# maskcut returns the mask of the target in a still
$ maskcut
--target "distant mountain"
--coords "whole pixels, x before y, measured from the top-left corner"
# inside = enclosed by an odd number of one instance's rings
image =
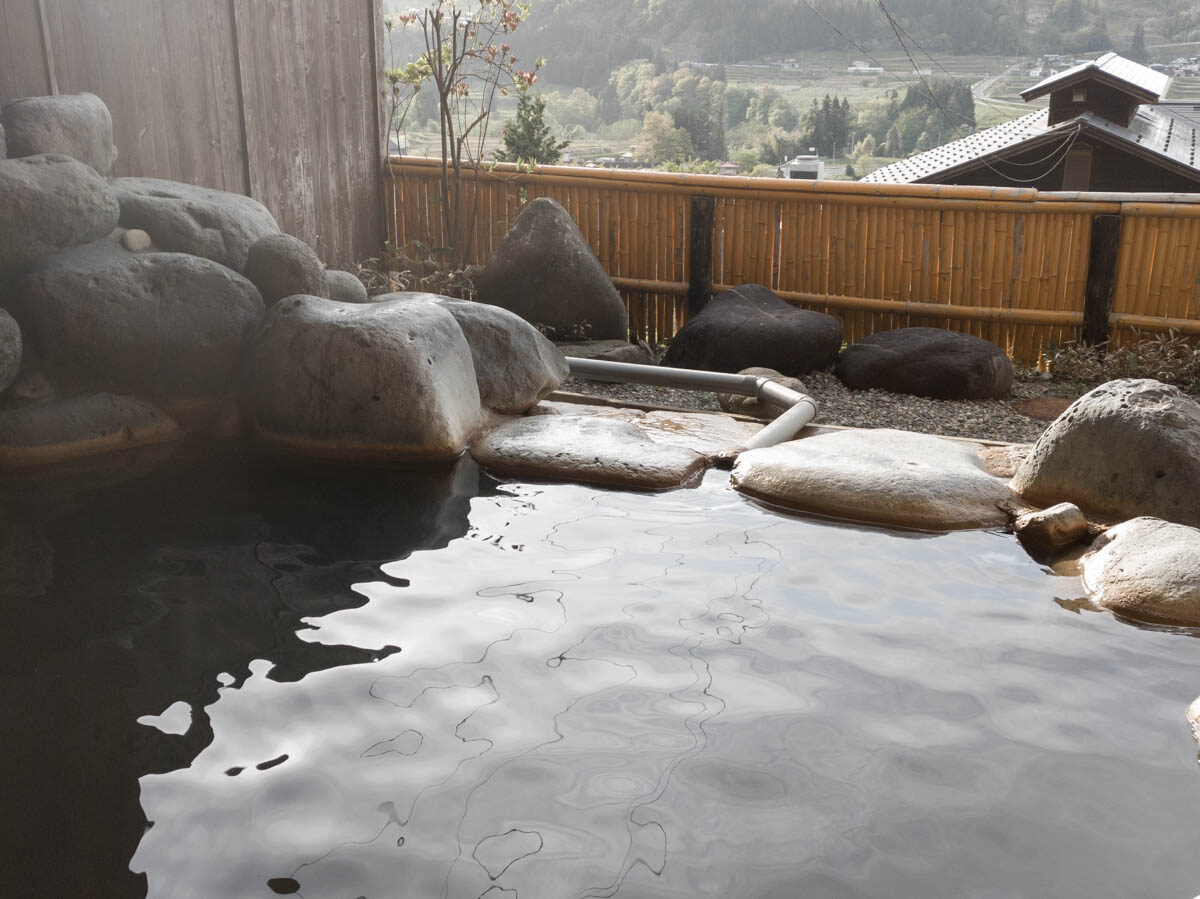
[[[594,87],[605,82],[609,70],[633,58],[653,58],[655,51],[669,51],[674,59],[721,63],[758,59],[766,55],[812,50],[842,50],[861,55],[843,34],[866,47],[895,49],[895,36],[879,5],[871,0],[609,0],[534,0],[531,15],[513,42],[523,51],[545,54],[551,63],[547,75],[553,81]],[[1009,54],[1021,51],[1024,27],[1018,6],[1003,0],[888,0],[886,5],[901,27],[929,52],[964,54]]]
[[[1187,51],[1174,44],[1200,39],[1200,7],[1187,0],[884,0],[818,0],[531,0],[531,14],[511,40],[523,63],[544,55],[549,63],[545,78],[554,83],[601,89],[613,69],[633,59],[660,59],[664,68],[686,60],[713,63],[731,63],[812,51],[839,50],[858,59],[870,53],[894,55],[901,49],[895,31],[899,30],[919,60],[923,50],[934,56],[1001,55],[1098,52],[1112,49],[1127,53],[1135,26],[1142,23],[1152,55],[1157,44],[1171,44],[1167,59]],[[394,34],[393,47],[401,56],[422,50],[412,35]],[[382,0],[385,13],[422,5],[421,0]]]
[[[861,57],[857,44],[872,52],[894,54],[900,47],[887,11],[905,39],[934,55],[1011,55],[1047,52],[1087,52],[1127,48],[1136,22],[1148,22],[1147,33],[1160,21],[1164,29],[1187,31],[1195,6],[1172,0],[1144,0],[1132,4],[1123,0],[920,0],[874,0],[533,0],[531,14],[513,41],[523,56],[544,55],[549,59],[548,81],[596,88],[604,84],[610,70],[632,59],[669,55],[673,61],[691,60],[714,63],[729,63],[803,51],[840,50]],[[1187,33],[1161,35],[1163,41],[1190,39]]]

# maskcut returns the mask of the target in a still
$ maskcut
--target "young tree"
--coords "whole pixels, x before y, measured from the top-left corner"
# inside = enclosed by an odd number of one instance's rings
[[[769,125],[787,131],[793,131],[799,123],[799,118],[793,106],[784,99],[780,99],[771,109],[769,113]]]
[[[903,154],[902,141],[898,128],[894,125],[889,128],[886,134],[882,150],[882,155],[886,157],[899,157]]]
[[[527,86],[522,86],[519,92],[517,109],[515,119],[505,124],[502,134],[503,146],[493,153],[497,161],[520,162],[531,162],[539,164],[553,164],[560,160],[562,150],[568,146],[568,141],[556,142],[549,125],[544,122],[545,101],[542,97],[533,95]]]
[[[415,61],[387,70],[386,79],[391,88],[392,106],[391,124],[399,135],[405,117],[419,91],[428,87],[436,94],[441,141],[441,170],[440,189],[447,241],[452,250],[454,267],[461,267],[465,255],[469,252],[474,229],[466,229],[468,246],[462,246],[459,238],[463,230],[463,169],[481,161],[491,109],[497,93],[506,94],[511,87],[535,83],[542,60],[531,71],[517,69],[517,58],[503,38],[515,31],[528,15],[529,5],[515,0],[476,0],[461,7],[456,0],[430,0],[429,6],[385,19],[389,30],[397,24],[418,29],[425,49]]]
[[[643,128],[637,139],[640,156],[654,163],[673,162],[684,162],[696,156],[690,135],[686,129],[675,126],[673,117],[669,113],[650,111],[645,114],[643,121]]]

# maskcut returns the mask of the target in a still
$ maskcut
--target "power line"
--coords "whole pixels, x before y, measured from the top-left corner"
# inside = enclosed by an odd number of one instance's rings
[[[1081,130],[1081,125],[1077,127],[1055,150],[1040,159],[1027,163],[1010,163],[1026,167],[1036,165],[1049,160],[1061,151],[1061,155],[1044,171],[1033,177],[1027,178],[1018,178],[1003,172],[986,159],[979,160],[990,170],[1011,183],[1020,184],[1029,184],[1037,182],[1046,177],[1064,162]],[[888,22],[906,56],[913,65],[914,72],[928,91],[930,97],[952,127],[956,127],[950,118],[950,112],[934,94],[931,86],[925,78],[902,36],[907,34],[884,4],[884,0],[875,0]],[[910,41],[956,83],[960,82],[950,73],[927,52],[920,48],[915,40],[908,36]]]
[[[902,84],[910,88],[916,88],[917,86],[903,78],[886,67],[864,47],[844,32],[808,0],[802,0],[805,6],[831,29],[848,43],[859,51],[879,68],[886,72]]]
[[[893,77],[897,81],[909,88],[913,88],[942,108],[944,114],[949,115],[948,111],[940,104],[927,83],[922,84],[924,88],[905,79],[885,66],[862,45],[844,32],[808,0],[802,0],[803,4],[815,15],[844,40],[860,52],[877,67]],[[971,122],[968,118],[960,113],[955,113],[966,122]],[[951,122],[951,126],[957,130],[958,126]],[[914,71],[920,69],[914,62]],[[909,55],[910,63],[913,58]]]
[[[879,2],[881,8],[889,19],[894,31],[898,29],[897,38],[901,34],[929,60],[948,77],[956,82],[961,83],[958,77],[947,69],[931,54],[920,45],[887,10],[883,8],[883,3]],[[985,105],[990,106],[994,111],[1003,112],[998,106],[989,102],[989,98],[983,97],[975,97],[972,90],[972,97]],[[914,66],[915,71],[920,67]]]
[[[1027,178],[1017,178],[1002,171],[986,159],[981,160],[985,166],[1001,177],[1014,184],[1030,184],[1038,182],[1049,175],[1064,162],[1082,129],[1081,125],[1076,127],[1063,143],[1049,154],[1041,159],[1030,163],[1002,162],[1006,165],[1012,165],[1031,166],[1048,160],[1061,151],[1061,156],[1057,159],[1044,171],[1033,177]]]
[[[912,65],[915,73],[928,92],[930,98],[941,112],[951,127],[956,130],[960,127],[951,120],[950,112],[935,95],[932,87],[921,72],[920,68],[901,35],[902,30],[882,0],[875,1],[885,16],[906,56]],[[960,117],[966,121],[970,121],[960,113]]]

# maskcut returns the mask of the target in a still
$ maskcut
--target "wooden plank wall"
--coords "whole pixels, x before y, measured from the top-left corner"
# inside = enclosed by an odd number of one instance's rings
[[[59,93],[90,91],[102,97],[111,110],[119,153],[115,174],[166,178],[247,194],[266,204],[285,230],[312,245],[328,265],[344,265],[378,252],[383,240],[380,117],[378,101],[377,0],[293,0],[283,4],[235,0],[5,0],[0,8],[0,100],[50,93],[48,71],[54,72]],[[41,26],[42,11],[48,26],[49,61]]]
[[[234,0],[246,121],[248,155],[253,195],[288,222],[327,261],[337,259],[343,263],[378,254],[383,241],[381,152],[376,4],[373,0],[293,0],[287,3],[264,3],[259,0]]]

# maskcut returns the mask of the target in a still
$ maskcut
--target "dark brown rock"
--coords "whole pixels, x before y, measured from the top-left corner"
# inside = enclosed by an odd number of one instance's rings
[[[876,388],[892,392],[942,399],[973,399],[1002,398],[1010,395],[1014,374],[1012,363],[1000,348],[975,336],[942,329],[911,327],[879,332],[866,337],[844,350],[838,358],[835,374],[850,389]]]
[[[794,307],[760,284],[745,284],[718,294],[676,334],[661,364],[675,367],[734,373],[752,367],[770,368],[789,376],[797,376],[832,365],[841,346],[842,328],[839,320],[826,314]]]
[[[572,218],[561,205],[548,198],[537,198],[524,207],[509,232],[493,252],[484,270],[475,279],[479,300],[510,310],[536,326],[544,326],[550,335],[563,334],[585,322],[590,328],[589,336],[594,339],[626,339],[628,327],[627,313],[619,294]]]
[[[641,343],[631,343],[627,340],[610,339],[579,342],[563,342],[556,344],[564,356],[634,364],[654,365],[654,359],[646,346]]]

